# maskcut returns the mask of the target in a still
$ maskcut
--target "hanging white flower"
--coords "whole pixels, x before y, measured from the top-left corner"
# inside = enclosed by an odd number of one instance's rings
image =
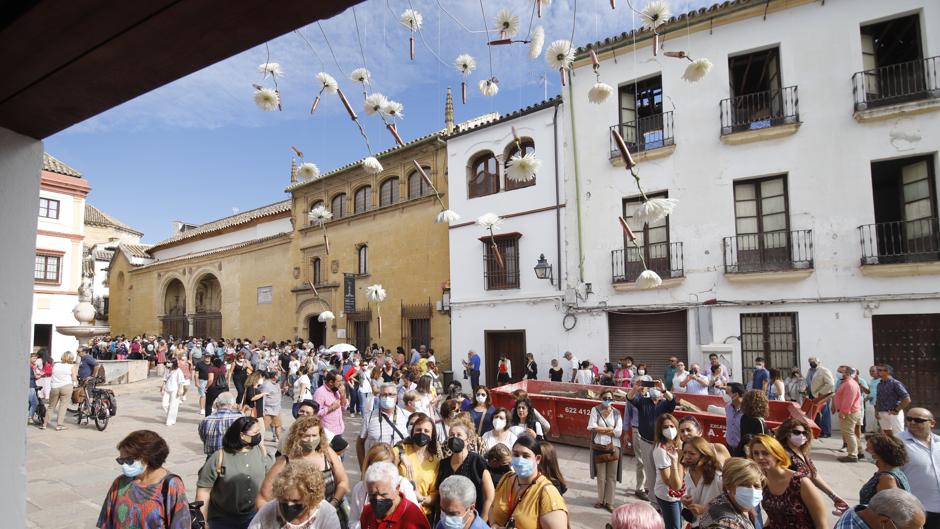
[[[594,84],[588,93],[588,98],[591,103],[600,104],[606,101],[612,94],[614,90],[613,87],[605,83],[599,82]]]
[[[379,113],[383,116],[391,118],[403,119],[403,105],[399,102],[391,100],[387,100],[385,104],[379,109]]]
[[[442,211],[438,214],[436,219],[436,223],[443,224],[453,224],[459,221],[461,216],[452,210],[447,209],[447,210]]]
[[[456,58],[455,63],[458,72],[465,76],[470,75],[476,68],[476,61],[471,55],[467,54],[461,54]]]
[[[338,89],[338,84],[336,80],[329,74],[325,72],[319,72],[316,76],[317,81],[320,83],[321,89],[323,92],[331,95],[336,93]]]
[[[536,59],[541,54],[544,43],[545,36],[543,27],[540,25],[533,30],[530,40],[528,53],[530,59]]]
[[[477,218],[476,223],[480,226],[489,230],[495,230],[499,228],[503,220],[497,215],[493,213],[486,213]]]
[[[546,60],[551,67],[556,70],[569,67],[575,58],[575,51],[570,41],[566,40],[557,40],[552,42],[546,52]]]
[[[258,66],[258,71],[266,76],[271,75],[276,77],[279,76],[283,76],[283,72],[279,63],[268,62],[270,63],[264,63]]]
[[[657,287],[662,284],[662,279],[657,273],[648,269],[642,272],[637,278],[635,283],[638,288],[643,289],[648,289]]]
[[[388,104],[389,100],[383,95],[379,93],[373,93],[365,97],[364,110],[367,115],[374,115],[380,112],[384,106]]]
[[[366,172],[370,174],[377,174],[383,172],[383,167],[379,161],[375,157],[371,156],[363,160],[362,164]]]
[[[495,96],[498,92],[499,88],[498,83],[495,79],[486,79],[479,81],[478,88],[481,94],[485,96]]]
[[[387,295],[385,290],[381,284],[375,284],[367,287],[367,297],[369,301],[376,302],[381,302],[385,300]]]
[[[313,163],[306,162],[308,163],[304,163],[298,168],[297,173],[301,180],[312,180],[318,178],[320,175],[320,171],[318,167]]]
[[[641,204],[634,214],[634,219],[639,225],[648,224],[653,224],[663,219],[670,214],[678,204],[678,200],[670,198],[654,198],[646,201]]]
[[[535,158],[535,154],[531,152],[523,156],[516,154],[511,158],[507,165],[507,170],[506,177],[515,182],[520,183],[531,181],[536,175],[541,165],[541,160]]]
[[[518,33],[520,25],[520,19],[508,9],[502,9],[497,13],[495,21],[495,29],[501,32],[504,38],[510,38],[514,36]]]
[[[654,0],[648,4],[640,13],[642,19],[647,26],[655,29],[666,23],[669,19],[671,15],[671,11],[667,2],[663,0]]]
[[[255,90],[254,99],[257,106],[264,111],[274,111],[278,109],[280,103],[278,94],[274,89],[268,88],[260,88]]]
[[[693,83],[700,81],[706,76],[712,67],[712,63],[706,58],[701,58],[693,61],[686,69],[682,77],[682,78],[688,82]]]
[[[318,321],[321,322],[326,322],[331,321],[335,319],[335,315],[330,311],[323,311],[325,312],[321,312],[318,316]]]
[[[416,31],[420,29],[423,23],[423,16],[415,10],[411,9],[407,9],[400,15],[400,23],[412,31]]]
[[[350,76],[351,80],[356,83],[365,84],[369,83],[371,80],[371,74],[367,68],[361,67],[353,70]]]
[[[319,205],[311,209],[308,215],[308,219],[314,224],[321,225],[332,218],[334,215],[323,206]]]

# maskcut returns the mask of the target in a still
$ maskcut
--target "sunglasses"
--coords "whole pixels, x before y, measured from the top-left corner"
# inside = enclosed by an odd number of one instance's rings
[[[119,457],[115,459],[118,464],[121,465],[125,465],[125,464],[129,465],[133,463],[136,459],[136,458],[129,456],[127,457]]]
[[[909,416],[905,418],[906,422],[914,422],[918,424],[921,424],[929,422],[933,419],[914,417]]]
[[[806,431],[802,430],[793,430],[792,433],[794,435],[804,436],[806,435]]]

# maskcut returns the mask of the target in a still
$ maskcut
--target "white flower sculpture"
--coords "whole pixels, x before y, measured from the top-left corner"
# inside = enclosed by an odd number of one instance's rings
[[[367,297],[369,301],[376,302],[381,302],[385,300],[387,295],[385,290],[381,284],[375,284],[367,287]]]
[[[280,103],[279,96],[276,90],[269,88],[257,88],[254,95],[255,104],[262,110],[268,112],[278,110]]]
[[[258,71],[264,74],[264,76],[271,75],[275,77],[283,76],[283,72],[279,63],[267,62],[269,63],[264,63],[258,66]]]
[[[663,0],[654,0],[648,4],[640,13],[641,17],[646,25],[651,28],[657,29],[668,21],[671,15],[671,11],[667,2]]]
[[[712,63],[706,58],[701,58],[692,61],[686,69],[682,77],[682,78],[688,82],[693,83],[700,81],[706,76],[712,67]]]
[[[503,38],[512,38],[518,33],[520,26],[520,19],[508,9],[502,9],[497,13],[495,21],[495,27],[501,34]]]
[[[436,219],[436,223],[443,224],[454,224],[460,220],[461,216],[452,210],[448,209],[442,211],[438,214]]]
[[[494,78],[490,79],[485,79],[480,81],[478,85],[478,89],[482,95],[490,97],[494,96],[498,93],[499,89],[497,80]]]
[[[387,100],[385,104],[379,109],[379,113],[383,116],[391,118],[404,119],[403,109],[403,105],[399,102],[391,100]]]
[[[338,84],[336,80],[329,74],[325,72],[319,72],[316,76],[317,81],[320,82],[321,92],[332,95],[336,93],[338,88]]]
[[[308,162],[302,164],[297,171],[298,176],[303,180],[314,180],[320,176],[320,171],[317,165]]]
[[[353,70],[350,76],[351,80],[356,83],[365,84],[369,83],[371,80],[371,74],[367,68],[361,67]]]
[[[670,214],[678,204],[678,200],[669,198],[654,198],[646,201],[641,204],[634,214],[634,220],[641,225],[646,224],[653,224],[663,219]]]
[[[599,82],[594,84],[588,93],[588,98],[591,103],[600,104],[606,101],[612,94],[614,90],[613,87],[605,83]]]
[[[543,27],[540,25],[535,27],[531,36],[528,51],[529,59],[536,59],[541,54],[544,44],[545,35]]]
[[[635,282],[637,287],[643,289],[649,289],[657,287],[662,284],[662,279],[657,273],[651,270],[647,269],[640,274]]]
[[[330,311],[323,311],[325,312],[321,312],[318,316],[318,321],[321,322],[327,322],[331,321],[335,319],[335,315]]]
[[[389,100],[383,95],[379,93],[372,93],[365,98],[364,106],[364,110],[367,115],[374,115],[380,113],[383,107],[389,103]]]
[[[536,175],[540,167],[542,162],[535,157],[534,153],[530,152],[523,156],[517,154],[512,157],[507,165],[506,177],[515,182],[520,183],[531,181]]]
[[[383,172],[383,167],[379,161],[375,157],[371,156],[363,160],[362,164],[365,170],[369,174],[377,174]]]
[[[486,229],[491,231],[498,230],[502,223],[503,219],[497,215],[493,213],[486,213],[477,218],[476,223],[480,226]]]
[[[566,40],[557,40],[552,42],[546,52],[546,60],[551,67],[556,70],[568,68],[574,60],[575,56],[575,51],[570,41]]]
[[[419,30],[423,23],[423,16],[418,11],[411,9],[407,9],[400,15],[400,23],[413,32]]]
[[[455,65],[458,72],[465,76],[469,76],[476,68],[476,61],[470,54],[460,54],[455,61]]]
[[[315,225],[322,225],[333,217],[333,214],[324,207],[325,206],[320,205],[315,207],[311,209],[308,215],[308,219]]]

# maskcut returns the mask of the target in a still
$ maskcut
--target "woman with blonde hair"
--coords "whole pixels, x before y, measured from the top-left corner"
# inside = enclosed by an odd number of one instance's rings
[[[697,519],[691,523],[691,527],[699,527],[698,517],[704,513],[707,505],[722,493],[722,476],[716,453],[711,443],[701,437],[693,437],[686,440],[682,446],[681,462],[685,469],[684,484],[685,482],[686,493],[680,500],[684,508],[689,510]]]
[[[285,527],[302,527],[312,529],[340,529],[341,525],[336,509],[324,497],[324,483],[321,474],[309,462],[297,460],[286,465],[273,481],[272,489],[274,500],[262,505],[249,525],[247,529],[281,529]]]
[[[769,519],[764,521],[764,526],[776,529],[824,529],[830,526],[822,494],[809,477],[789,469],[790,459],[782,445],[773,437],[761,434],[754,437],[749,443],[750,457],[760,468],[764,475],[766,482],[763,489],[761,504]]]
[[[722,493],[708,504],[704,512],[699,518],[699,527],[703,529],[754,529],[754,522],[756,518],[756,509],[759,509],[765,481],[763,474],[755,462],[747,459],[737,457],[728,459],[722,469]]]
[[[365,477],[365,471],[375,462],[388,462],[398,467],[400,461],[396,452],[391,445],[384,443],[377,443],[369,449],[364,459],[365,463],[362,467],[362,478],[353,488],[352,492],[348,495],[349,511],[349,529],[360,529],[360,518],[363,508],[367,502],[367,493]],[[398,483],[399,490],[405,499],[419,505],[414,487],[409,480],[403,479]]]
[[[51,390],[48,409],[40,429],[46,429],[49,419],[53,412],[57,413],[56,431],[66,430],[64,423],[66,409],[71,398],[72,392],[77,385],[77,368],[74,355],[71,351],[66,351],[61,356],[60,361],[53,363],[50,386]]]
[[[263,417],[263,404],[265,393],[260,390],[263,380],[263,371],[259,369],[252,372],[246,380],[242,397],[238,402],[242,413],[255,418],[259,418]]]

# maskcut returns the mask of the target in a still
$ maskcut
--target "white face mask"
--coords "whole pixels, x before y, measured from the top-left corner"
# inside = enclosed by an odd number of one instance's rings
[[[665,438],[669,440],[675,439],[677,435],[677,428],[670,426],[663,428],[662,433]]]
[[[495,430],[504,430],[502,429],[506,426],[506,422],[505,419],[500,418],[496,418],[492,420],[492,425]]]
[[[486,401],[486,396],[484,395],[477,395],[476,397],[476,401],[481,404],[484,404]]]
[[[646,374],[646,370],[644,369],[638,369],[637,372],[637,374],[641,376]]]

